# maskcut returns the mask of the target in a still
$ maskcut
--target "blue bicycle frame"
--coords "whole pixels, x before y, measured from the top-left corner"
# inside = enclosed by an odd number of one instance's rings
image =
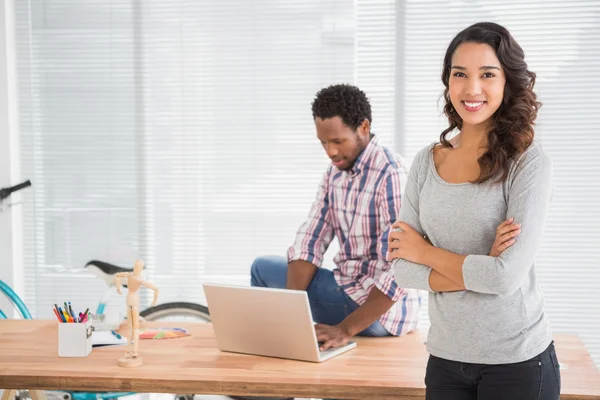
[[[17,310],[23,319],[32,319],[31,315],[29,311],[23,302],[15,292],[4,282],[0,280],[0,291],[4,293],[12,303],[16,306]],[[0,309],[0,318],[5,319],[7,318],[5,314]]]

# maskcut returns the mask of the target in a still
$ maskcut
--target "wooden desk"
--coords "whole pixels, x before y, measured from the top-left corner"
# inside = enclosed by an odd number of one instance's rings
[[[131,369],[118,367],[115,361],[124,354],[124,347],[96,348],[86,358],[58,358],[57,353],[57,321],[28,321],[0,321],[0,389],[52,389],[94,391],[127,391],[157,393],[223,394],[368,399],[424,399],[424,375],[427,356],[423,343],[424,332],[414,333],[402,338],[358,338],[358,348],[321,364],[220,352],[217,348],[211,324],[177,324],[189,330],[193,336],[168,340],[140,340],[140,353],[144,361],[143,367]],[[558,359],[568,367],[563,372],[563,399],[600,399],[600,373],[591,360],[581,341],[575,336],[556,336]],[[166,326],[154,322],[152,326]]]

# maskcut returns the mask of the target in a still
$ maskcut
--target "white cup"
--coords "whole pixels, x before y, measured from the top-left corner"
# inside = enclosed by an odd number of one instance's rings
[[[59,357],[84,357],[90,354],[92,347],[92,322],[88,320],[84,323],[58,323],[58,353]]]

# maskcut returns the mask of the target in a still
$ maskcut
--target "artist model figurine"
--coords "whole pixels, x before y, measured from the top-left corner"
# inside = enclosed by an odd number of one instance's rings
[[[133,272],[116,273],[116,284],[117,292],[121,295],[121,278],[127,278],[127,289],[128,287],[127,302],[128,340],[128,348],[125,357],[119,358],[118,365],[124,367],[137,367],[143,364],[142,358],[138,356],[139,340],[139,295],[138,291],[141,286],[145,286],[154,291],[154,296],[152,306],[156,304],[158,298],[159,290],[152,284],[144,280],[141,274],[144,267],[143,261],[137,260],[134,265]]]

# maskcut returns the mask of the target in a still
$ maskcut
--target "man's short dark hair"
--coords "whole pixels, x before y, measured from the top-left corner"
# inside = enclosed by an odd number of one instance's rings
[[[341,118],[344,124],[355,130],[367,119],[370,123],[372,122],[371,107],[368,99],[365,93],[358,88],[354,86],[346,84],[336,84],[320,90],[316,95],[316,97],[312,104],[312,109],[313,119],[317,117],[324,119],[332,118],[337,116]]]

